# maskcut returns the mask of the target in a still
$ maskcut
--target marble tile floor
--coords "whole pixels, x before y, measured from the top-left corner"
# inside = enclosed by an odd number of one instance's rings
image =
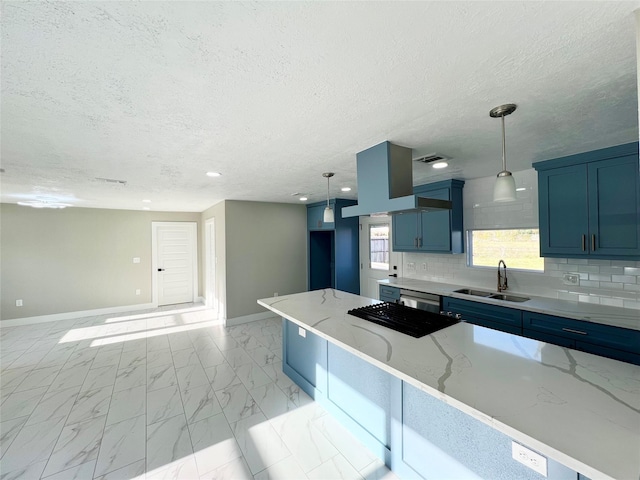
[[[211,311],[196,303],[125,314],[99,316],[0,329],[0,480],[154,479],[394,479],[398,478],[330,415],[281,372],[281,318],[273,318],[227,328],[214,321]]]

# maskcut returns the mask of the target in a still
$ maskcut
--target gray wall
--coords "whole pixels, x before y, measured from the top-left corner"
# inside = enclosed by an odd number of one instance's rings
[[[180,213],[74,208],[59,210],[37,209],[10,204],[0,204],[0,260],[1,264],[0,287],[0,319],[10,319],[149,303],[152,299],[151,284],[151,221],[181,221],[198,222],[198,231],[202,231],[200,213]],[[15,299],[23,299],[24,307],[15,307]],[[133,264],[132,257],[141,257],[141,264]],[[200,269],[200,296],[202,293],[202,269]],[[135,289],[141,289],[141,295],[135,295]]]
[[[255,302],[260,298],[271,297],[276,291],[281,295],[305,291],[307,286],[306,209],[305,205],[238,201],[228,200],[203,212],[202,219],[203,226],[208,218],[216,217],[217,254],[218,260],[216,277],[218,288],[224,288],[225,294],[221,299],[221,305],[224,309],[224,318],[231,319],[266,311]],[[220,286],[220,281],[224,281],[224,287]]]

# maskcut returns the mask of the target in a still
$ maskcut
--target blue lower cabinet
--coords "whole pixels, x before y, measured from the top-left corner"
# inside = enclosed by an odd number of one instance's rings
[[[630,363],[637,365],[640,365],[640,354],[627,351],[618,350],[599,345],[583,342],[575,341],[576,345],[575,348],[582,351]]]
[[[391,442],[391,411],[392,405],[391,396],[393,391],[399,388],[400,380],[395,377],[335,345],[328,344],[328,378],[325,408],[362,441],[372,452],[386,463],[390,462]]]
[[[576,344],[575,340],[564,337],[558,335],[554,335],[524,328],[523,329],[523,336],[533,339],[560,346],[568,348],[575,348]]]
[[[327,341],[317,336],[292,322],[283,319],[283,371],[311,397],[315,399],[317,391],[326,392]]]
[[[555,316],[532,312],[523,312],[523,328],[531,337],[546,341],[545,336],[556,339],[561,338],[564,343],[557,341],[551,341],[554,343],[603,356],[640,365],[640,331]],[[575,342],[570,345],[566,342]]]
[[[443,310],[449,312],[460,314],[465,321],[511,333],[522,334],[522,311],[510,308],[455,298],[445,297],[443,300]]]
[[[283,371],[306,392],[310,395],[402,479],[456,479],[535,480],[543,477],[512,459],[511,452],[512,439],[489,426],[335,345],[283,318]],[[578,473],[548,458],[548,480],[577,480]]]

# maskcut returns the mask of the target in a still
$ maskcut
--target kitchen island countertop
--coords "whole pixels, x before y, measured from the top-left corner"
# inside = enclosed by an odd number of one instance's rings
[[[529,295],[525,293],[508,291],[504,293],[530,297],[527,302],[512,302],[458,293],[454,290],[469,288],[495,292],[489,288],[444,283],[401,277],[381,280],[377,283],[399,288],[457,298],[477,302],[503,306],[511,308],[586,321],[635,330],[640,330],[640,310],[565,300]]]
[[[460,323],[419,339],[413,338],[347,314],[350,309],[373,304],[378,301],[332,289],[327,289],[258,300],[259,304],[319,336],[543,454],[591,478],[639,479],[640,475],[640,367],[514,335],[464,323]]]

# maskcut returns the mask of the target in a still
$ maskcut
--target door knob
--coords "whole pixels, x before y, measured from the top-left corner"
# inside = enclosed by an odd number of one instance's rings
[[[165,269],[163,268],[158,268],[157,271],[160,272],[165,271]]]
[[[392,274],[388,276],[391,277],[396,277],[396,279],[398,275],[396,274]]]

